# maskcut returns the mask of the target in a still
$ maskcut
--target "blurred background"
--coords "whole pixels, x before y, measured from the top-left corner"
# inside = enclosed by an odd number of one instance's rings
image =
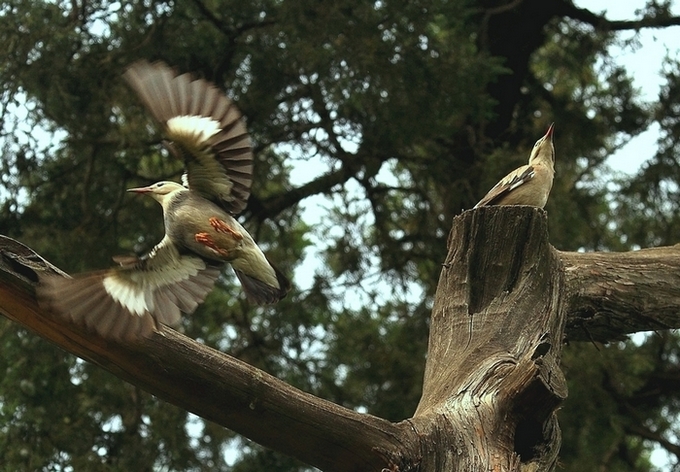
[[[396,421],[412,416],[420,395],[431,308],[453,216],[473,206],[500,177],[527,161],[532,144],[555,122],[556,180],[547,209],[552,245],[564,251],[621,251],[678,243],[680,235],[680,6],[669,1],[407,0],[303,0],[63,1],[11,0],[0,3],[0,232],[25,243],[67,272],[109,268],[112,255],[147,252],[163,235],[161,209],[155,202],[124,193],[126,188],[179,177],[182,164],[166,156],[157,127],[120,78],[126,66],[137,59],[159,60],[217,83],[243,112],[256,147],[253,192],[241,220],[281,270],[293,276],[294,291],[276,306],[260,308],[248,305],[230,268],[208,299],[182,326],[187,335],[248,362],[300,388],[350,408]],[[3,471],[302,471],[310,468],[172,406],[55,347],[5,319],[0,319],[0,446]],[[679,471],[680,341],[674,332],[659,332],[604,346],[577,342],[565,347],[563,363],[570,394],[559,414],[564,440],[559,471]]]

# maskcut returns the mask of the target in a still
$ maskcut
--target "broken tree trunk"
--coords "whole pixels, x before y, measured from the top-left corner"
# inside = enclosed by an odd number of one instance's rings
[[[422,470],[451,471],[492,470],[496,471],[550,470],[555,463],[560,445],[560,435],[555,414],[558,405],[566,396],[566,384],[559,365],[566,313],[562,302],[563,284],[562,265],[555,251],[548,243],[546,214],[539,209],[491,207],[465,213],[458,217],[449,238],[449,250],[440,279],[431,320],[430,337],[422,397],[412,422],[427,449],[422,451]]]

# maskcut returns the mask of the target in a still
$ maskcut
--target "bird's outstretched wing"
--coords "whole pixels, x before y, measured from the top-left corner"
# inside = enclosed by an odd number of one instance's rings
[[[478,208],[482,206],[493,205],[497,204],[512,191],[534,178],[535,174],[535,170],[532,166],[526,165],[515,170],[507,175],[502,179],[476,204],[474,208]]]
[[[136,260],[128,259],[119,267],[110,270],[79,275],[73,278],[51,275],[42,277],[38,289],[38,300],[43,307],[72,322],[85,326],[106,338],[121,340],[134,340],[149,335],[158,323],[177,325],[180,319],[180,312],[192,313],[211,290],[220,272],[220,266],[210,265],[200,257],[193,255],[181,254],[166,236],[147,256]]]
[[[129,66],[124,75],[125,79],[157,121],[161,123],[173,149],[184,159],[186,168],[186,181],[190,189],[219,204],[232,214],[237,214],[245,208],[249,196],[252,179],[252,150],[249,136],[238,109],[214,84],[202,79],[195,79],[189,74],[180,74],[162,62],[138,61]]]

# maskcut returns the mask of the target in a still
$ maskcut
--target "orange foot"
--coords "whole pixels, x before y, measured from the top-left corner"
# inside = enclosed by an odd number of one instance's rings
[[[217,245],[207,232],[195,233],[195,241],[206,246],[219,254],[224,257],[229,257],[229,253],[228,251],[217,246]]]
[[[239,240],[243,240],[243,235],[239,232],[234,230],[223,221],[216,217],[212,217],[208,219],[210,224],[216,231],[227,234],[231,234],[235,239]]]

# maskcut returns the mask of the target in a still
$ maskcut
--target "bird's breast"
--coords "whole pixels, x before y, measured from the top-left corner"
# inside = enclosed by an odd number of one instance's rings
[[[193,197],[177,203],[166,212],[165,219],[166,233],[175,244],[208,259],[224,261],[229,261],[238,256],[241,247],[245,239],[244,234],[247,234],[243,228],[233,217],[211,201],[198,197]]]

